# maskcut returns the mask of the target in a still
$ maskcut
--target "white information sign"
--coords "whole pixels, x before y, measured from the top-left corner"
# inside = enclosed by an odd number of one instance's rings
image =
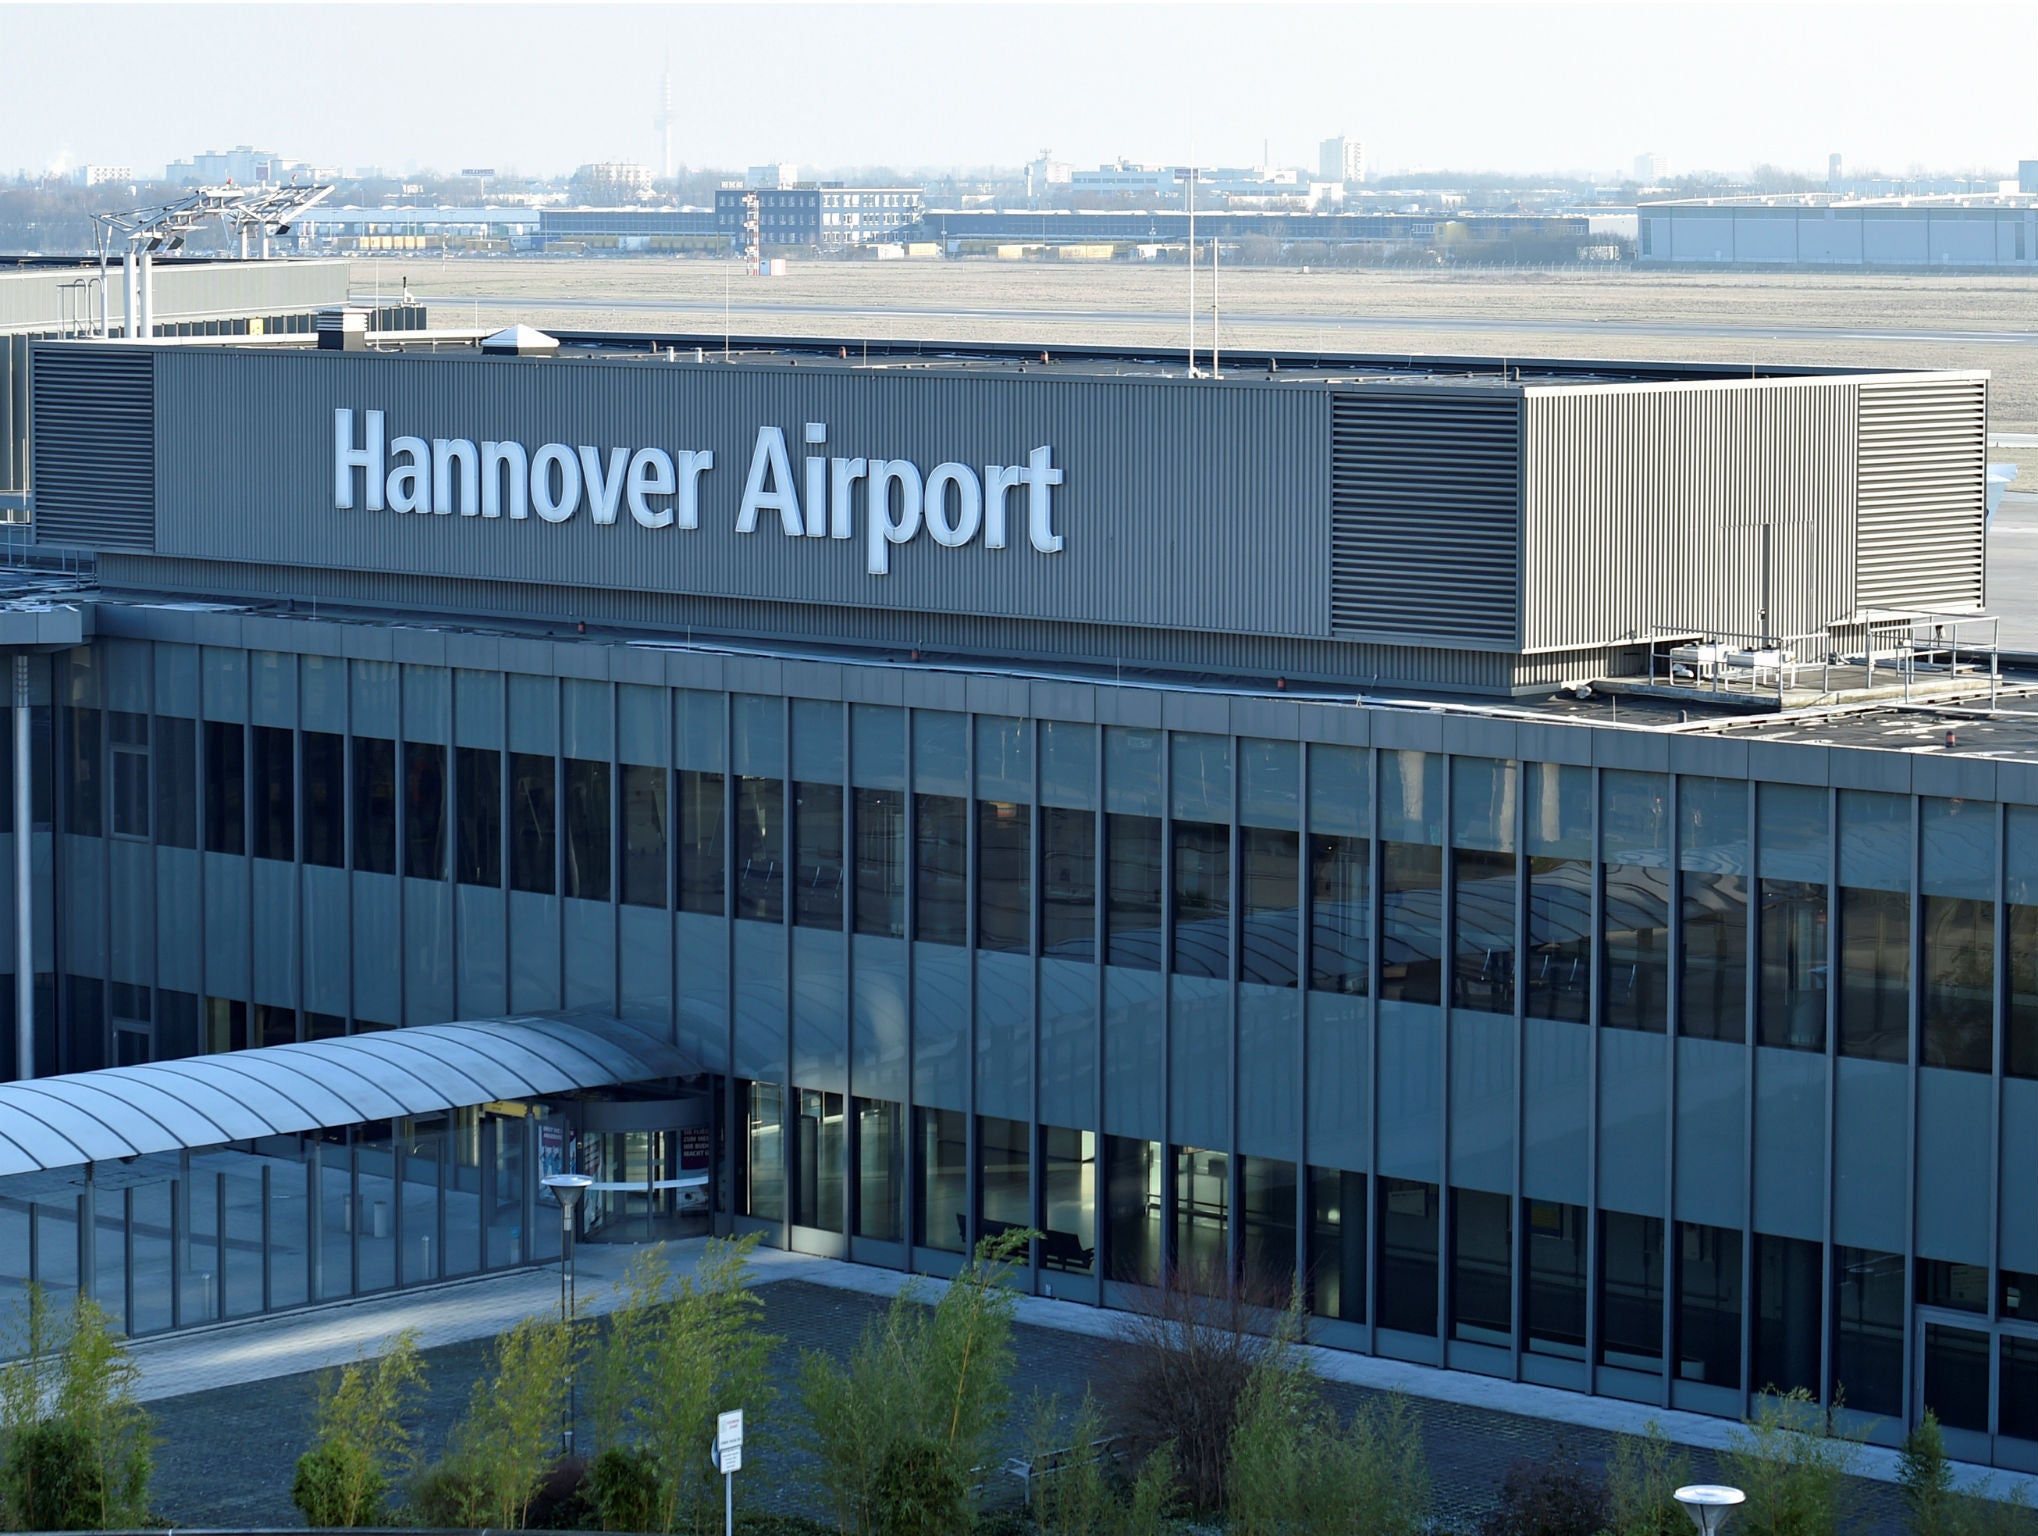
[[[718,1469],[726,1475],[741,1470],[744,1433],[743,1413],[741,1409],[718,1414],[716,1449]]]

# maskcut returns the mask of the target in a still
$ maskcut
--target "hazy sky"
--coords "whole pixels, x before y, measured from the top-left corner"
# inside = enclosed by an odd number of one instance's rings
[[[1762,160],[1822,174],[1832,150],[1859,167],[2005,168],[2038,154],[2029,90],[2038,73],[2038,20],[2027,5],[1549,5],[533,5],[23,5],[0,0],[0,171],[119,162],[145,174],[196,151],[246,143],[323,165],[449,169],[483,164],[546,175],[598,158],[657,162],[656,112],[661,65],[670,54],[680,163],[727,168],[781,158],[809,167],[1016,166],[1045,147],[1080,166],[1116,157],[1250,165],[1267,142],[1275,164],[1314,163],[1317,140],[1341,132],[1364,139],[1375,167],[1609,171],[1656,150],[1676,169],[1740,170]]]

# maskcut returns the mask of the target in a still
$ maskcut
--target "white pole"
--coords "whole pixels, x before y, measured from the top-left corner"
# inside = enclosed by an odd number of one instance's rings
[[[135,247],[130,243],[123,259],[124,283],[124,301],[123,324],[125,337],[132,340],[138,335],[139,315],[139,290],[138,259]]]
[[[139,258],[139,273],[141,302],[140,325],[140,334],[143,339],[154,339],[153,275],[152,256],[144,249]]]
[[[1218,376],[1220,367],[1219,310],[1219,297],[1218,282],[1221,236],[1214,236],[1212,244],[1212,317],[1210,354],[1212,377]]]
[[[24,1081],[35,1077],[34,943],[32,861],[33,842],[30,739],[29,666],[27,655],[16,653],[14,671],[14,826],[16,933],[16,960],[17,1078]]]
[[[1198,169],[1192,166],[1187,169],[1188,182],[1187,197],[1187,241],[1189,276],[1188,370],[1191,377],[1196,377],[1196,335],[1195,318],[1197,305],[1195,275],[1195,189]]]

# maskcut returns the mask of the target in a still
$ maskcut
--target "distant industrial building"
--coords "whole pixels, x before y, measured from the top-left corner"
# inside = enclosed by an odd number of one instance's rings
[[[1646,152],[1635,157],[1632,168],[1633,179],[1638,183],[1644,185],[1658,184],[1669,177],[1668,161],[1663,156],[1655,152]]]
[[[581,165],[571,178],[576,192],[586,202],[596,204],[619,203],[648,199],[653,195],[654,173],[648,165],[631,162],[600,162]]]
[[[164,180],[178,185],[246,185],[289,180],[293,173],[303,169],[303,162],[288,160],[274,152],[243,145],[225,152],[209,150],[196,155],[189,160],[170,163],[165,169]]]
[[[532,210],[537,243],[544,248],[572,246],[627,251],[698,250],[705,245],[726,246],[727,242],[712,208],[585,208]]]
[[[1571,251],[1560,259],[1577,260],[1576,249],[1625,233],[1620,217],[1605,221],[1583,216],[1394,214],[1292,211],[1198,211],[1195,222],[1198,239],[1266,238],[1289,242],[1399,246],[1460,245],[1493,248],[1512,241]],[[1189,214],[1182,210],[969,210],[928,210],[908,238],[961,244],[974,241],[1057,246],[1106,243],[1165,244],[1186,240]]]
[[[2023,194],[2038,194],[2038,160],[2026,159],[2018,162],[2018,191]]]
[[[1322,140],[1319,152],[1319,176],[1324,181],[1347,185],[1362,183],[1367,179],[1364,146],[1361,141],[1340,136]]]
[[[850,186],[834,182],[798,182],[779,188],[722,188],[717,191],[714,217],[717,230],[737,242],[744,239],[749,201],[755,198],[758,242],[762,247],[799,247],[841,251],[876,242],[891,242],[920,220],[923,209],[923,190],[910,186]]]
[[[798,165],[788,162],[774,162],[747,167],[744,186],[751,189],[790,189],[799,182]]]
[[[2020,195],[1856,198],[1827,193],[1678,200],[1643,204],[1639,210],[1638,258],[1645,264],[1755,264],[1769,266],[2031,268],[2038,265],[2038,198]]]
[[[85,187],[131,184],[135,179],[132,167],[125,165],[108,165],[88,164],[80,167],[75,174],[77,184]]]

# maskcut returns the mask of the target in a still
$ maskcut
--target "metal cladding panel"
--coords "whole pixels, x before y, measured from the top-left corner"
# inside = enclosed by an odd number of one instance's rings
[[[349,264],[343,260],[210,261],[160,257],[152,262],[155,317],[161,322],[262,315],[346,303],[349,289]],[[0,331],[26,330],[56,333],[64,330],[66,319],[84,318],[84,304],[76,289],[67,295],[66,288],[82,282],[89,285],[91,312],[96,318],[100,272],[95,264],[0,273]],[[124,324],[123,266],[117,255],[106,268],[107,308],[116,331]]]
[[[1321,392],[1264,382],[1192,382],[945,370],[603,360],[522,360],[188,349],[163,354],[158,552],[224,560],[884,610],[1328,638],[1328,583],[1314,579],[1329,538],[1329,408]],[[519,441],[535,458],[542,444],[591,445],[601,464],[614,448],[712,451],[713,467],[700,478],[699,528],[642,528],[625,507],[604,527],[584,504],[565,521],[369,511],[358,505],[335,510],[335,411],[352,408],[355,443],[365,441],[365,410],[383,410],[387,437]],[[941,547],[928,531],[888,548],[889,574],[867,571],[867,486],[856,489],[852,538],[792,536],[769,508],[748,535],[735,529],[755,445],[767,425],[782,430],[794,482],[804,496],[807,454],[906,459],[927,475],[940,463],[1021,465],[1044,444],[1066,479],[1052,492],[1053,530],[1067,541],[1060,553],[1042,553],[1029,542],[1024,488],[1009,497],[1009,548]],[[826,448],[805,445],[807,423],[826,424]]]
[[[1864,382],[1859,386],[1858,601],[1863,608],[1971,609],[1984,603],[1986,538],[1987,379],[1978,374]]]
[[[37,543],[146,551],[153,545],[156,480],[155,435],[155,353],[132,348],[39,344],[32,349],[31,387],[38,407],[31,443],[33,485],[36,489],[35,536]]]
[[[1519,624],[1520,395],[1515,392],[1390,389],[1340,391],[1332,395],[1331,622],[1338,638],[1427,643],[1452,648],[1514,650]]]
[[[1771,633],[1814,633],[1854,609],[1855,382],[1763,381],[1529,389],[1525,436],[1524,652],[1600,646],[1657,633],[1755,634],[1762,628],[1762,524],[1771,526]]]

